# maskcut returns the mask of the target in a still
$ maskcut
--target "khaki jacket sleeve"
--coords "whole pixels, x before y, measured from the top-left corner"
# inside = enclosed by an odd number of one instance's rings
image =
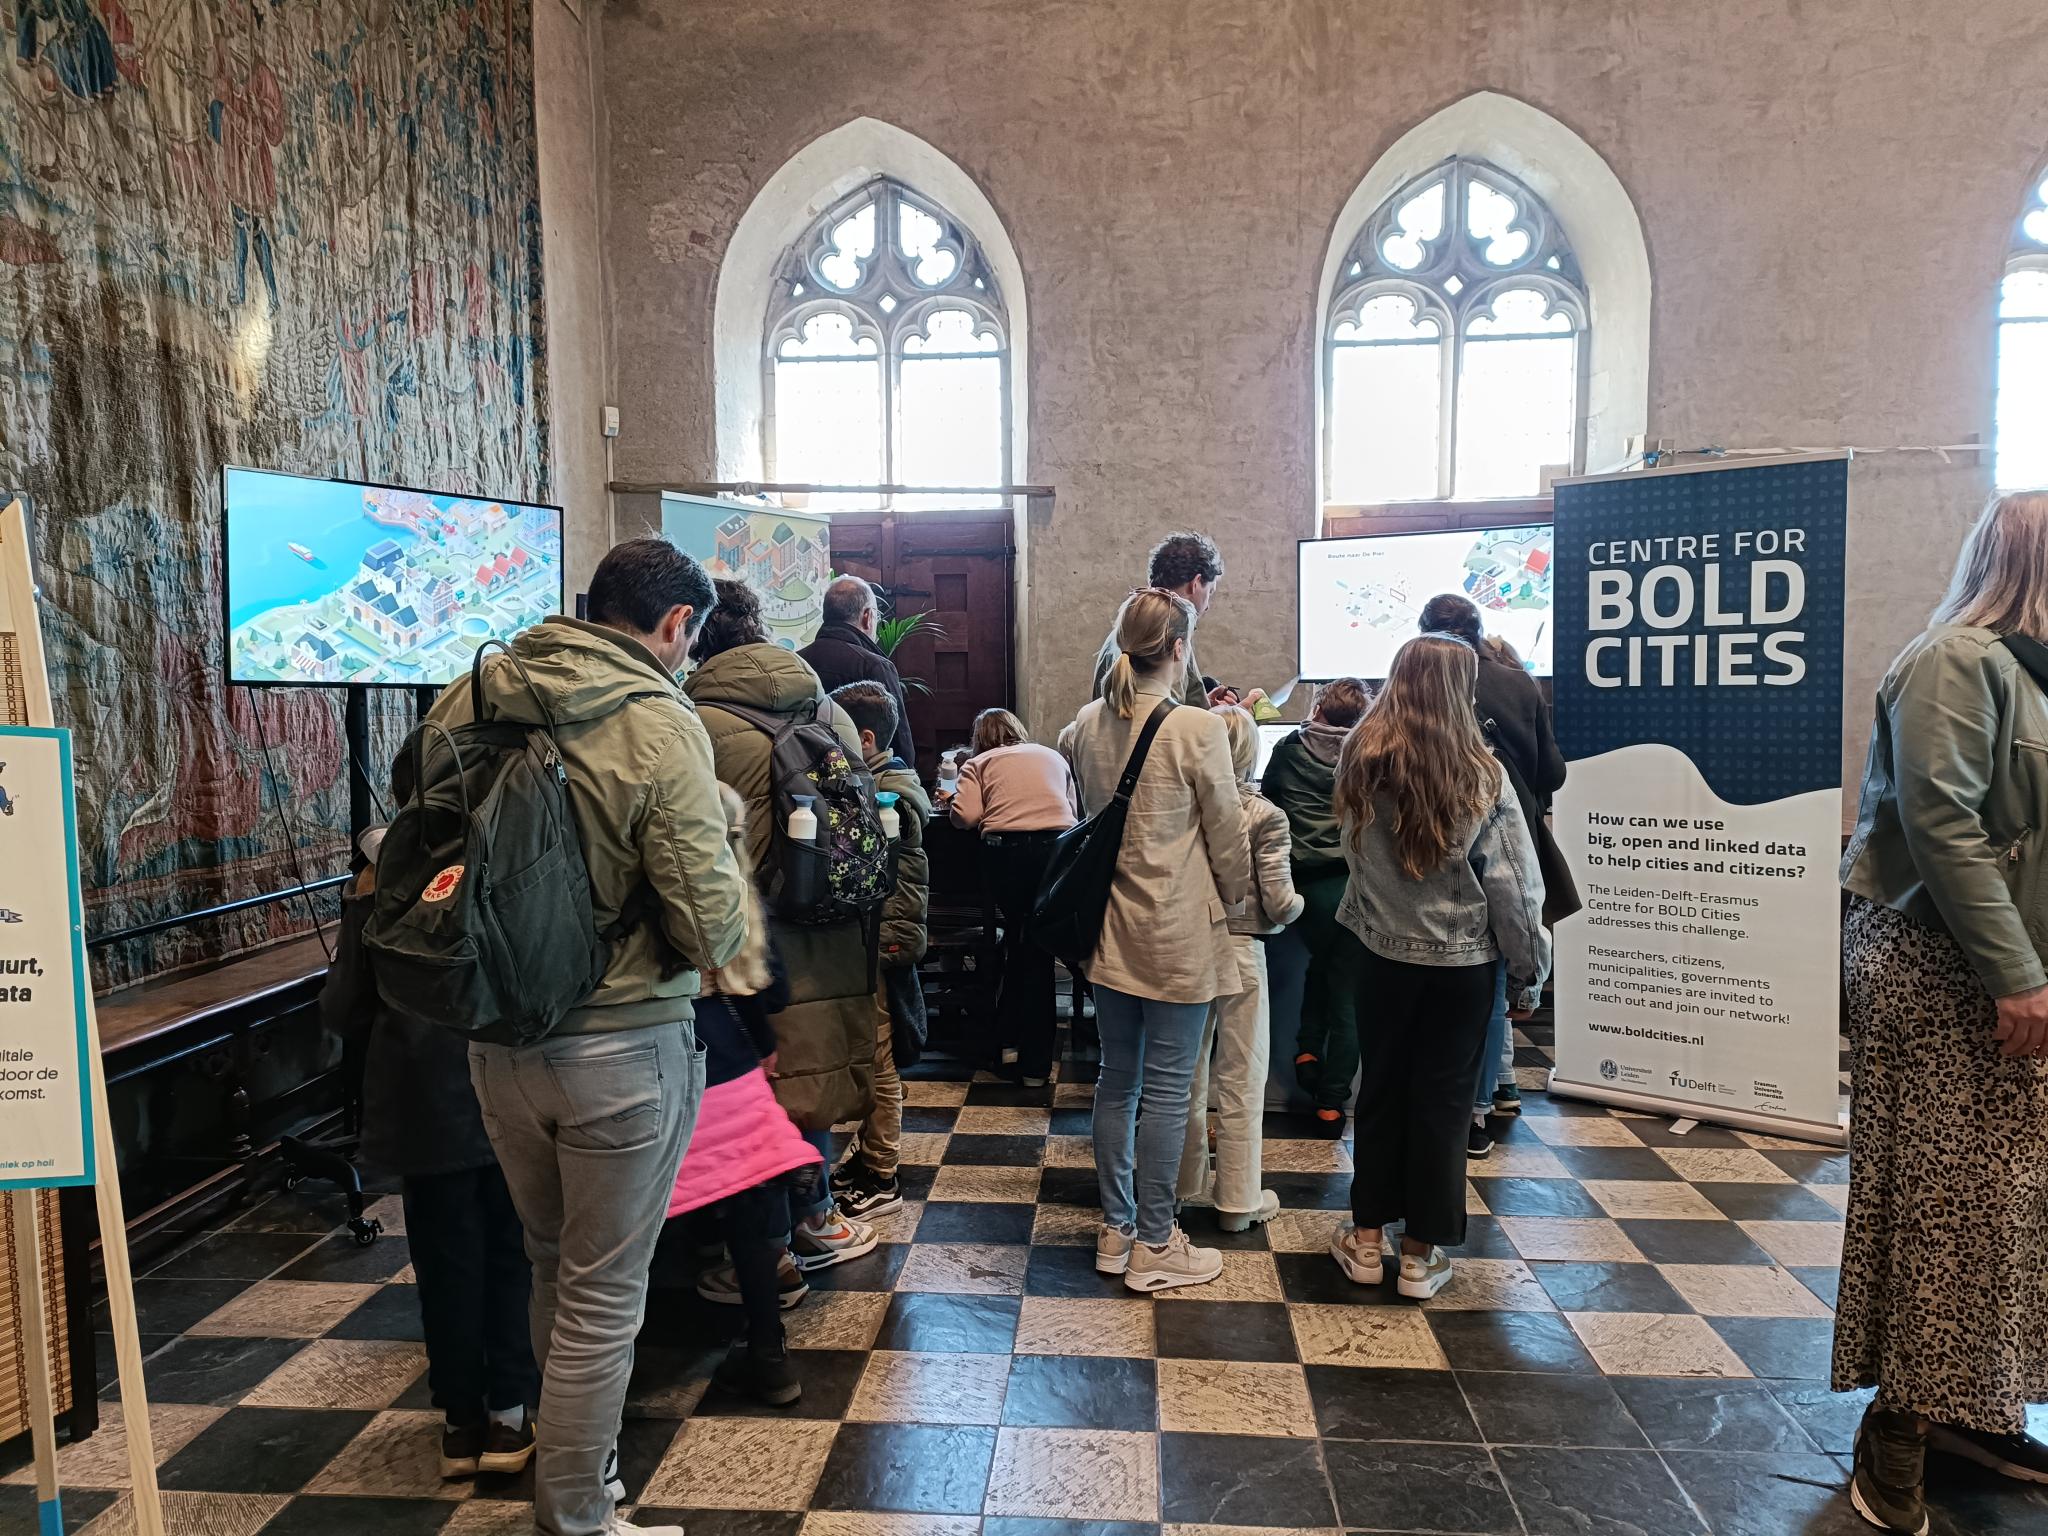
[[[1252,845],[1251,851],[1257,883],[1257,898],[1266,922],[1283,927],[1301,917],[1306,900],[1297,892],[1292,878],[1291,837],[1287,820],[1279,809],[1262,801],[1252,801],[1248,807],[1247,823]]]
[[[657,762],[651,781],[640,836],[643,871],[660,901],[663,927],[671,942],[699,969],[724,967],[739,953],[746,936],[746,888],[744,876],[728,844],[709,737],[694,713],[687,713]]]
[[[1999,865],[2005,850],[1993,845],[1982,815],[1996,759],[1999,728],[1999,661],[1990,647],[1940,646],[1923,651],[1904,672],[1889,703],[1901,828],[1912,862],[1945,923],[1994,997],[2009,996],[2043,985],[2044,970]]]
[[[890,969],[913,965],[922,959],[928,945],[929,858],[924,846],[924,828],[932,814],[931,802],[913,771],[898,769],[883,772],[878,778],[878,788],[897,793],[900,834],[896,865],[897,885],[885,904],[880,935],[880,963]]]
[[[1251,894],[1253,885],[1249,842],[1245,827],[1245,813],[1231,759],[1227,732],[1220,718],[1204,713],[1200,729],[1189,743],[1191,778],[1211,868],[1220,898],[1227,904],[1243,903]]]

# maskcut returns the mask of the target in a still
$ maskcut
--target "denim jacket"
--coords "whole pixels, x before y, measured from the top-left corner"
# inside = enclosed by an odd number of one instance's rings
[[[1494,805],[1459,838],[1468,850],[1417,881],[1402,870],[1392,835],[1393,808],[1377,804],[1372,822],[1363,828],[1347,827],[1344,844],[1350,877],[1336,919],[1374,953],[1389,960],[1432,966],[1466,966],[1506,959],[1510,997],[1527,1003],[1550,971],[1551,943],[1541,919],[1544,890],[1532,837],[1504,769]]]

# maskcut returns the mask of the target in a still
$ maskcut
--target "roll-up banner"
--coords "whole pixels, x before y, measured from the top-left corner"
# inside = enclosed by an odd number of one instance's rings
[[[1555,1093],[1831,1144],[1845,1140],[1838,1067],[1841,781],[1847,454],[1825,454],[1684,466],[1562,481],[1555,488],[1555,729],[1570,772],[1554,803],[1554,830],[1578,883],[1585,908],[1557,928]]]

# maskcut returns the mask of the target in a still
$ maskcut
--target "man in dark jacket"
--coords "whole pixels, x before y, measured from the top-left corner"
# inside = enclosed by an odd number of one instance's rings
[[[888,746],[892,754],[913,765],[917,757],[908,718],[906,695],[897,667],[876,642],[880,608],[872,585],[857,576],[841,576],[828,587],[823,600],[823,622],[815,638],[797,654],[811,666],[827,694],[849,683],[862,681],[878,683],[888,691],[896,704],[896,725]]]
[[[1372,694],[1361,680],[1344,677],[1318,689],[1314,711],[1300,731],[1276,743],[1261,783],[1261,793],[1285,812],[1292,833],[1294,882],[1306,905],[1296,930],[1311,954],[1296,1049],[1296,1079],[1314,1103],[1319,1129],[1334,1138],[1343,1135],[1344,1107],[1359,1067],[1356,958],[1361,951],[1335,919],[1349,877],[1334,799],[1336,765],[1345,740],[1366,709]]]

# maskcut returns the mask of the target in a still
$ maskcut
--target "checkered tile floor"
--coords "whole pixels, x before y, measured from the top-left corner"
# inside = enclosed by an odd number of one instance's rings
[[[1847,1159],[1791,1142],[1620,1115],[1536,1094],[1468,1184],[1472,1228],[1452,1286],[1423,1306],[1346,1283],[1323,1252],[1348,1207],[1349,1146],[1311,1139],[1287,1116],[1268,1117],[1265,1167],[1285,1213],[1265,1230],[1226,1238],[1198,1211],[1190,1229],[1228,1249],[1224,1277],[1209,1287],[1142,1300],[1094,1273],[1089,1066],[1036,1093],[984,1081],[938,1061],[909,1085],[904,1180],[909,1202],[874,1255],[817,1276],[814,1296],[788,1318],[806,1392],[793,1411],[759,1410],[706,1387],[735,1317],[698,1303],[682,1274],[659,1266],[622,1440],[624,1475],[641,1520],[681,1520],[698,1536],[1245,1536],[1272,1531],[1826,1533],[1864,1530],[1839,1492],[1862,1400],[1825,1390]],[[398,1201],[379,1203],[388,1235],[367,1251],[350,1245],[334,1198],[280,1194],[158,1264],[138,1285],[157,1444],[173,1529],[212,1536],[524,1532],[524,1481],[441,1484]],[[1936,1464],[1937,1533],[2048,1532],[2048,1495]],[[70,1526],[100,1535],[131,1529],[118,1403],[100,1435],[62,1453]],[[0,1465],[0,1533],[34,1528],[20,1455]],[[1534,1088],[1549,1038],[1540,1027],[1520,1036],[1521,1071]]]

